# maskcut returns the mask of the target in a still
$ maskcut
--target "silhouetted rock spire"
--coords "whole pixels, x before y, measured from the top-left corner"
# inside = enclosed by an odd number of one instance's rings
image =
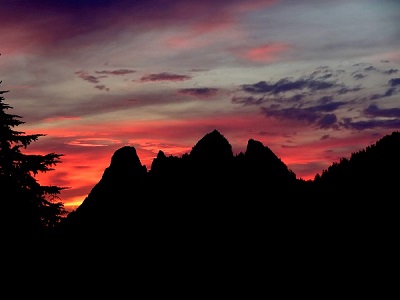
[[[127,168],[132,168],[136,170],[142,169],[142,166],[139,158],[136,152],[136,149],[132,146],[125,146],[115,151],[111,159],[110,168],[119,169],[121,170]]]
[[[247,158],[254,160],[260,160],[265,161],[275,159],[277,159],[276,155],[267,147],[263,145],[260,141],[257,141],[253,139],[249,139],[248,142],[245,154]]]
[[[259,141],[249,138],[245,154],[246,163],[251,172],[255,173],[260,177],[266,179],[276,179],[280,181],[284,179],[286,180],[290,180],[295,178],[295,174],[289,170],[285,164],[266,146],[265,146]]]
[[[124,146],[115,151],[111,159],[110,165],[105,171],[103,176],[103,180],[113,180],[113,177],[123,181],[145,176],[147,172],[146,166],[142,165],[138,156],[136,150],[133,146]]]
[[[214,130],[206,135],[195,144],[190,153],[190,157],[195,160],[203,161],[224,161],[229,160],[233,158],[233,154],[232,147],[226,138],[218,131]]]
[[[177,176],[182,170],[182,159],[178,157],[172,155],[167,157],[164,152],[160,150],[157,155],[157,156],[153,161],[151,165],[150,174],[155,176],[168,175],[176,174]]]

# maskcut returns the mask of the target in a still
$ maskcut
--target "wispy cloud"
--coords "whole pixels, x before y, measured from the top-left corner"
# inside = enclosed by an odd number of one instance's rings
[[[313,91],[322,90],[338,86],[335,82],[329,82],[320,80],[308,79],[302,79],[292,80],[288,78],[284,78],[274,83],[263,81],[253,84],[246,84],[242,85],[242,90],[249,93],[258,94],[276,94],[288,92],[296,90],[302,90],[307,89]]]
[[[104,76],[98,76],[88,75],[90,74],[86,71],[81,70],[81,71],[74,72],[76,73],[79,77],[80,78],[91,83],[96,84],[100,82],[99,80],[100,78],[104,78]]]
[[[389,80],[387,84],[388,87],[384,93],[376,93],[372,95],[371,95],[370,99],[373,100],[375,100],[388,97],[395,95],[400,94],[400,78],[393,78]]]
[[[166,81],[183,81],[188,80],[192,78],[192,76],[179,74],[171,73],[167,72],[164,72],[160,73],[154,73],[142,76],[139,81],[146,82]]]
[[[375,72],[375,77],[380,74],[382,82],[387,74],[374,65],[354,64],[352,68],[336,70],[325,66],[319,67],[311,73],[295,78],[283,78],[274,82],[268,81],[262,81],[252,84],[243,84],[238,91],[232,98],[232,103],[247,106],[260,106],[260,111],[265,117],[278,119],[282,121],[292,121],[297,120],[315,128],[324,129],[338,129],[350,128],[361,130],[369,128],[379,128],[395,126],[398,122],[399,114],[399,106],[383,109],[379,109],[377,105],[371,102],[368,108],[355,114],[354,111],[360,103],[391,97],[400,93],[400,78],[391,78],[386,85],[379,86],[382,92],[369,95],[362,85],[362,80],[367,80],[366,76],[360,74],[360,66],[364,72]],[[380,117],[386,117],[385,121]]]
[[[178,93],[195,97],[200,98],[208,98],[213,96],[217,94],[218,89],[216,88],[186,88],[178,90]]]
[[[400,108],[396,107],[397,108],[381,109],[377,106],[378,105],[372,104],[369,107],[364,110],[365,114],[374,117],[379,117],[396,118],[400,118]]]
[[[109,70],[95,71],[96,74],[115,75],[122,75],[131,74],[136,72],[136,70],[123,69],[119,69],[117,70]]]
[[[119,69],[115,70],[109,70],[95,71],[95,74],[101,74],[98,76],[90,75],[90,73],[89,72],[84,70],[76,71],[75,74],[77,74],[79,78],[83,80],[93,84],[96,89],[106,91],[110,91],[110,88],[108,87],[104,84],[100,84],[100,79],[107,78],[108,78],[109,75],[114,76],[123,76],[129,74],[135,73],[136,71],[135,70],[123,69]]]

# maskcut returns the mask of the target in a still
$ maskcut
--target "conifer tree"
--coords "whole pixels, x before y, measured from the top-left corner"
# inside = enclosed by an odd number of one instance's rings
[[[59,194],[65,187],[49,185],[41,185],[35,177],[39,172],[51,171],[56,164],[60,163],[62,154],[51,153],[44,155],[25,154],[21,151],[45,134],[35,134],[27,135],[24,131],[14,131],[14,127],[26,123],[21,120],[21,116],[7,113],[7,110],[14,108],[6,103],[3,95],[9,91],[0,90],[0,203],[1,235],[0,239],[14,239],[20,241],[38,241],[48,237],[67,213],[60,199]]]

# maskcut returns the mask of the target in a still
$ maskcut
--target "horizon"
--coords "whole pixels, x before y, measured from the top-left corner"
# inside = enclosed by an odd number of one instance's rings
[[[140,161],[148,170],[160,149],[167,155],[180,156],[186,153],[206,134],[216,129],[228,140],[235,155],[244,151],[250,138],[259,141],[267,147],[300,178],[308,180],[342,158],[347,158],[400,128],[400,2],[393,0],[339,0],[332,3],[310,0],[269,0],[216,2],[195,0],[175,1],[150,0],[143,2],[121,0],[61,1],[2,0],[0,13],[2,44],[0,48],[0,72],[1,90],[8,90],[4,101],[13,107],[11,114],[20,115],[25,123],[17,129],[28,134],[45,134],[23,152],[42,154],[53,152],[63,154],[62,161],[53,171],[36,176],[40,183],[71,187],[61,192],[60,198],[68,211],[79,206],[110,164],[112,153],[124,146],[135,146]]]
[[[379,138],[379,139],[363,148],[355,151],[346,156],[340,157],[338,160],[334,161],[321,171],[316,173],[308,178],[300,177],[291,169],[287,165],[280,157],[278,157],[288,168],[288,170],[292,171],[296,175],[296,179],[301,179],[305,181],[314,181],[316,174],[322,175],[323,172],[327,170],[329,166],[331,166],[335,163],[339,163],[341,158],[345,158],[350,159],[353,154],[365,150],[369,147],[375,145],[378,141],[387,136],[389,136],[396,132],[400,131],[396,130]],[[111,165],[112,156],[117,150],[127,146],[134,147],[137,153],[137,149],[132,145],[125,145],[117,149],[112,153],[108,159],[108,164],[104,168],[97,181],[92,187],[87,194],[83,199],[77,198],[76,202],[72,201],[68,203],[65,207],[68,213],[76,209],[83,201],[89,194],[92,188],[99,183],[105,170]],[[143,163],[138,153],[137,154],[140,162],[142,166],[146,166],[147,172],[151,171],[151,165],[153,161],[156,157],[154,157],[146,163]],[[48,173],[42,173],[35,176],[40,182],[46,180],[48,177]],[[166,156],[172,156],[180,158],[185,154],[190,154],[191,150],[195,145],[195,143],[190,149],[190,150],[180,155],[175,155],[166,153],[163,151]],[[233,151],[233,155],[236,157],[238,154],[247,152],[245,148],[244,151],[237,152]],[[211,131],[204,134],[196,143],[202,138],[213,131]],[[225,138],[224,134],[217,129],[213,129],[218,131]],[[269,148],[268,146],[263,144],[264,147]],[[275,155],[276,153],[270,149]],[[33,151],[27,151],[28,153]],[[249,140],[253,138],[249,138]]]

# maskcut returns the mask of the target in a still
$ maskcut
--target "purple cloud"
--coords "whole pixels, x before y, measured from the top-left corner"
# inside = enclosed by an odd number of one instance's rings
[[[390,87],[391,86],[392,87],[400,85],[400,78],[394,78],[390,79],[388,83]]]
[[[394,74],[398,72],[398,69],[388,69],[390,70],[386,70],[382,72],[383,74],[390,75]]]
[[[263,104],[266,100],[264,97],[256,98],[252,96],[240,97],[238,97],[234,96],[236,97],[232,97],[231,102],[235,104],[241,104],[244,106],[255,105],[259,105]]]
[[[389,80],[388,83],[389,88],[383,93],[379,93],[371,95],[370,99],[373,100],[375,100],[392,96],[400,93],[400,88],[397,86],[400,86],[400,78],[393,78]]]
[[[243,91],[250,93],[257,94],[276,94],[288,92],[295,90],[299,90],[308,89],[312,91],[322,90],[338,86],[335,82],[326,81],[310,79],[305,79],[291,80],[288,78],[284,78],[274,83],[263,81],[253,84],[245,84],[241,86]]]
[[[325,114],[327,115],[323,115],[317,122],[317,127],[321,128],[322,129],[327,129],[331,128],[335,126],[338,120],[335,114]]]
[[[91,75],[90,75],[85,71],[78,71],[74,73],[76,74],[82,79],[91,83],[97,84],[98,82],[99,84],[99,78],[101,78],[102,77],[98,77]]]
[[[145,82],[166,81],[181,81],[188,80],[192,78],[192,76],[186,75],[176,74],[167,72],[163,72],[161,73],[155,73],[143,76],[140,79],[140,81]]]
[[[351,122],[351,119],[345,119],[345,123],[341,124],[344,128],[359,130],[364,130],[374,128],[389,128],[387,129],[396,128],[400,128],[400,119],[376,120],[375,119],[371,120],[354,122]]]
[[[295,120],[306,123],[320,129],[329,129],[351,128],[359,130],[366,128],[373,128],[373,126],[389,128],[396,124],[396,120],[372,120],[367,123],[363,121],[355,122],[351,121],[356,118],[354,106],[360,103],[400,94],[400,78],[393,78],[388,81],[387,87],[381,87],[383,92],[367,96],[363,95],[357,95],[357,91],[366,90],[361,84],[351,86],[346,83],[353,83],[352,78],[361,81],[367,75],[359,72],[375,72],[374,76],[385,75],[382,71],[372,65],[360,63],[352,66],[359,70],[355,71],[350,69],[336,71],[326,66],[319,67],[308,75],[293,79],[286,77],[274,82],[260,81],[253,84],[243,84],[231,99],[232,103],[246,106],[255,105],[261,107],[261,112],[264,116],[276,118],[283,121],[290,121]],[[371,105],[363,112],[368,117],[381,117],[400,118],[400,108],[380,109],[375,105]],[[347,106],[347,112],[353,112],[351,117],[342,116],[345,110],[341,109],[339,114],[335,111]],[[341,116],[340,121],[337,116]]]
[[[272,117],[283,120],[295,120],[304,122],[315,125],[315,127],[322,129],[334,128],[338,128],[337,124],[338,120],[335,114],[332,113],[326,114],[322,112],[332,111],[336,109],[341,104],[332,103],[332,105],[325,105],[313,107],[303,108],[299,108],[293,107],[280,109],[280,107],[275,105],[271,105],[270,107],[262,107],[261,112],[267,117]]]
[[[200,98],[207,98],[216,95],[218,89],[214,88],[184,88],[186,89],[181,89],[177,92],[181,94],[197,97]]]
[[[400,118],[400,108],[396,108],[382,109],[378,108],[378,106],[373,104],[364,110],[364,111],[367,115],[375,117],[385,117]]]
[[[133,73],[137,72],[135,70],[123,69],[119,69],[117,70],[109,71],[105,70],[101,71],[95,71],[96,74],[100,74],[113,75],[124,75]]]
[[[97,85],[94,87],[100,90],[110,91],[109,90],[109,88],[104,85]]]

